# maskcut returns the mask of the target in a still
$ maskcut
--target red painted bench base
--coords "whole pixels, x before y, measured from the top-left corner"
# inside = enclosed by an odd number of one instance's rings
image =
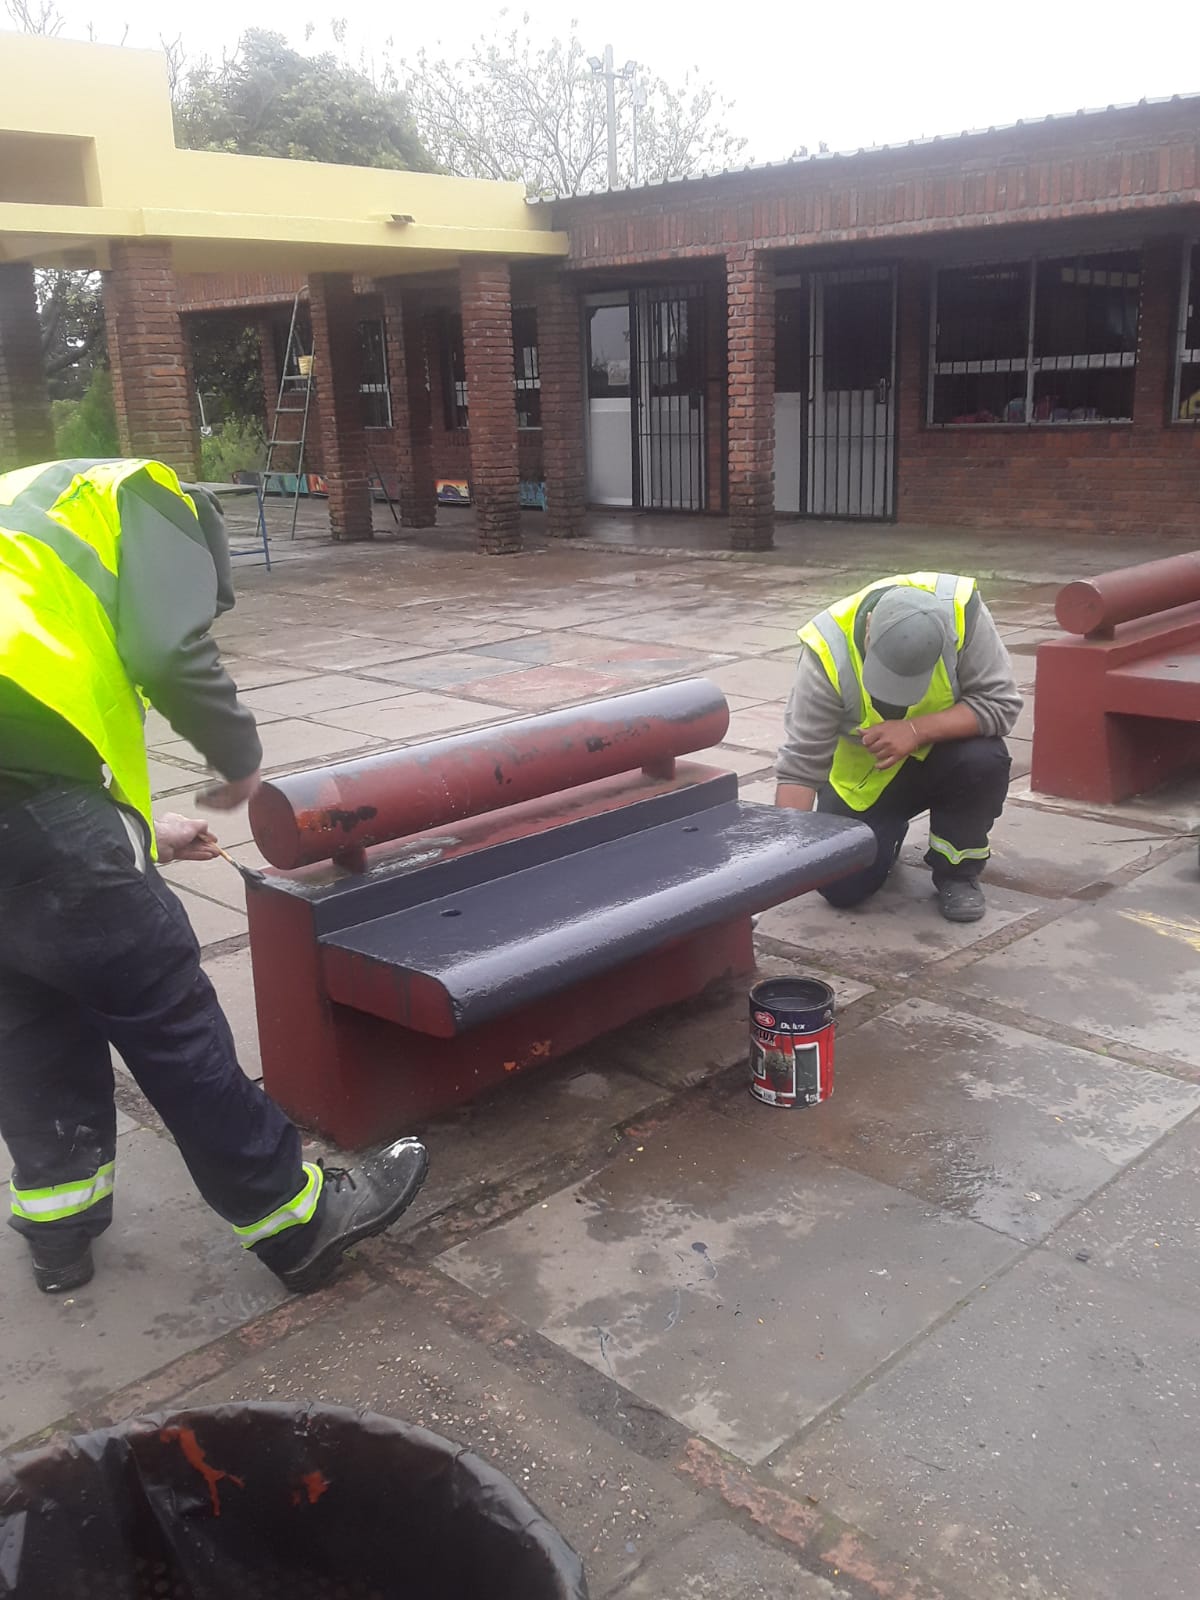
[[[1200,771],[1200,602],[1117,627],[1114,638],[1062,638],[1043,643],[1038,650],[1031,786],[1035,792],[1101,804],[1114,804],[1153,790],[1172,779]]]

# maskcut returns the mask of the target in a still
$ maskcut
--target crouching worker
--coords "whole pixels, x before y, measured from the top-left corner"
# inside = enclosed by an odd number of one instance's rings
[[[879,846],[874,864],[821,890],[829,904],[844,909],[859,905],[883,885],[898,857],[912,818],[929,811],[927,855],[941,914],[952,922],[973,922],[983,917],[986,905],[979,880],[990,853],[988,837],[1007,795],[1011,760],[1004,741],[1023,706],[1009,657],[973,578],[947,574],[917,573],[880,580],[822,612],[799,631],[803,647],[785,715],[785,737],[777,760],[777,805],[853,817],[871,826]]]

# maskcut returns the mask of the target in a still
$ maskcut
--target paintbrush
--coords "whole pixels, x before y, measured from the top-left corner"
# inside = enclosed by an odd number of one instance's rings
[[[265,875],[262,871],[251,868],[238,861],[233,857],[210,836],[204,842],[212,847],[218,854],[222,858],[236,870],[248,884],[260,885],[265,882]]]

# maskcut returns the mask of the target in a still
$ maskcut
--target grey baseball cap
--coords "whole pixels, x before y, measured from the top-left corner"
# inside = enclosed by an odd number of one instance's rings
[[[899,586],[885,593],[870,614],[869,633],[863,667],[863,685],[872,699],[907,709],[917,704],[928,691],[933,672],[949,641],[952,615],[946,602],[925,590]]]

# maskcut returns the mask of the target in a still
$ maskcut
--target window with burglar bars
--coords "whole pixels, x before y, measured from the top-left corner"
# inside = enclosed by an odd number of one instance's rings
[[[541,429],[541,402],[536,313],[533,307],[514,307],[512,312],[514,379],[514,389],[518,428],[528,430]],[[466,431],[469,426],[468,384],[466,375],[461,314],[448,312],[443,317],[442,354],[444,420],[446,431]]]
[[[513,307],[514,378],[518,428],[525,430],[536,430],[542,427],[536,311],[531,307]]]
[[[1124,251],[943,269],[935,277],[927,419],[931,426],[1077,424],[1131,420],[1133,409],[1140,287],[1140,251]]]
[[[1179,421],[1200,422],[1200,240],[1185,245],[1179,324],[1179,344],[1176,365],[1175,393],[1172,416]]]
[[[361,361],[360,389],[363,425],[367,429],[383,429],[392,427],[392,412],[387,360],[385,326],[382,319],[373,318],[359,322]]]

